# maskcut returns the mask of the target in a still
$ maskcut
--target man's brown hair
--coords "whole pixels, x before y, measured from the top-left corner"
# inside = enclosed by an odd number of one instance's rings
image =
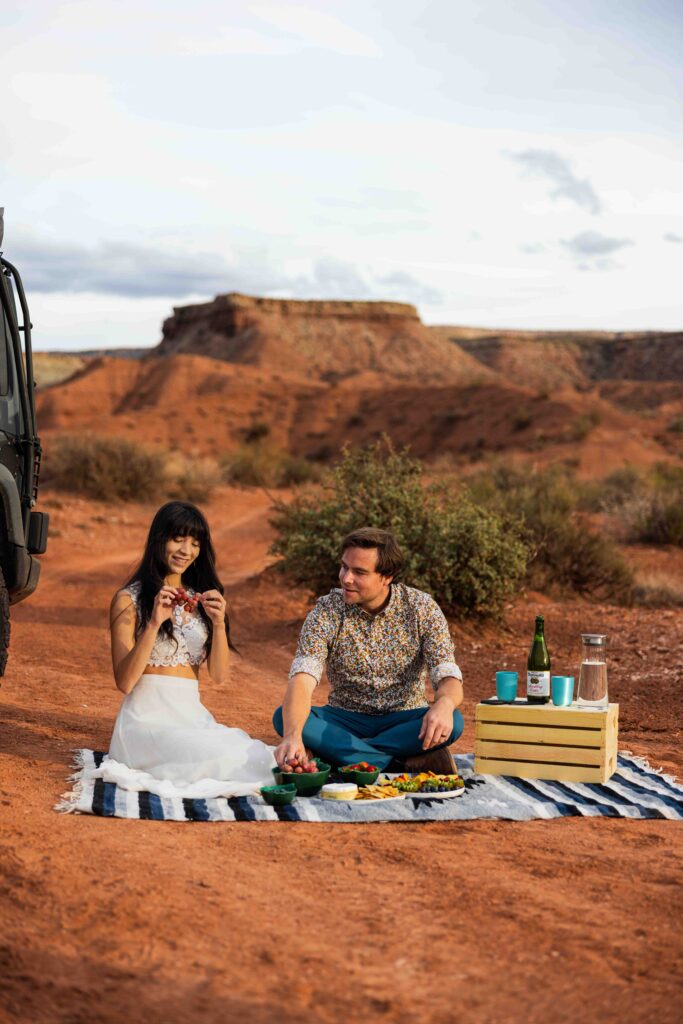
[[[344,537],[341,544],[341,556],[348,548],[355,547],[369,549],[373,548],[377,549],[377,558],[376,571],[383,576],[390,576],[395,580],[401,573],[404,562],[404,556],[394,536],[390,531],[369,527],[364,527],[353,531]]]

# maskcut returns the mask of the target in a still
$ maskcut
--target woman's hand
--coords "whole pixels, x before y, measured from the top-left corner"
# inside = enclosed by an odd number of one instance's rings
[[[213,625],[217,627],[221,625],[224,621],[226,609],[226,601],[219,591],[214,589],[207,591],[199,596],[205,610]]]
[[[150,623],[158,629],[163,622],[171,618],[173,610],[173,603],[176,596],[176,589],[165,584],[156,595],[150,618]]]

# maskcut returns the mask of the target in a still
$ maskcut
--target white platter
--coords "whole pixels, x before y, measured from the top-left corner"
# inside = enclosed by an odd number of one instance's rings
[[[423,800],[421,799],[445,799],[461,797],[465,794],[465,788],[464,786],[457,789],[444,792],[410,792],[405,794],[413,799]]]

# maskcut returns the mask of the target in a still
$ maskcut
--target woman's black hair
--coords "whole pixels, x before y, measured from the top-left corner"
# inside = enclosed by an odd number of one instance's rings
[[[152,521],[143,554],[140,563],[124,587],[128,587],[135,582],[140,584],[136,635],[140,634],[150,620],[155,598],[169,573],[169,568],[165,555],[166,544],[171,539],[190,536],[199,541],[200,549],[196,558],[182,575],[182,584],[199,593],[214,589],[223,594],[224,588],[217,575],[215,564],[216,558],[208,524],[202,512],[192,503],[181,501],[170,501],[159,508]],[[196,608],[208,626],[207,657],[211,647],[213,636],[213,625],[200,602]],[[170,639],[174,639],[172,618],[163,622],[160,628]],[[231,642],[229,617],[226,610],[225,619],[225,630],[229,648],[236,650]]]

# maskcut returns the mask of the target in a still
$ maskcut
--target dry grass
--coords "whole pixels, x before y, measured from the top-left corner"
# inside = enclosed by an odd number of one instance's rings
[[[633,592],[633,600],[635,604],[646,607],[683,607],[683,580],[677,575],[659,570],[639,571],[636,576]]]
[[[34,376],[37,386],[41,389],[65,382],[81,370],[88,362],[87,358],[81,356],[53,353],[33,352],[33,359]]]

